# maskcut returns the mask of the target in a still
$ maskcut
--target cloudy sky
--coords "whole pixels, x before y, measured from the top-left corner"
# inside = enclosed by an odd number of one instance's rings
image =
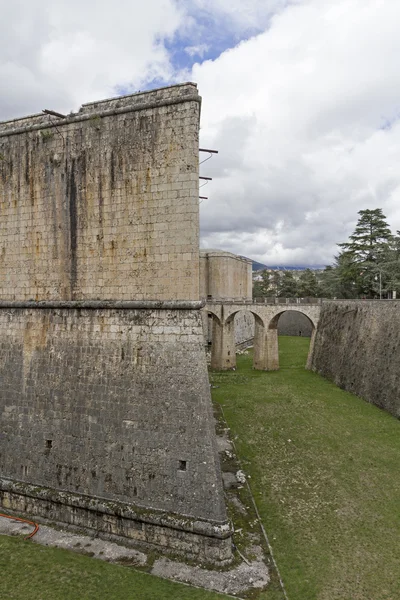
[[[77,110],[83,102],[187,80],[197,81],[202,98],[201,145],[219,150],[219,154],[201,166],[203,174],[214,178],[201,192],[209,198],[200,204],[203,247],[220,248],[248,256],[270,265],[320,265],[332,263],[337,241],[345,241],[355,226],[359,209],[382,207],[393,230],[400,229],[400,0],[179,0],[0,0],[0,120],[40,111],[43,107],[66,112]]]

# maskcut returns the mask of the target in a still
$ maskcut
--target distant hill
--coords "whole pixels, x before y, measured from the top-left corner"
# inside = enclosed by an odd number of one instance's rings
[[[252,261],[252,269],[253,271],[262,270],[268,268],[267,265],[265,265],[256,261]]]
[[[254,260],[250,259],[248,260],[252,260],[252,270],[255,271],[266,269],[286,270],[295,271],[300,271],[304,270],[308,268],[318,270],[324,269],[326,265],[303,265],[299,266],[283,265],[266,265]]]

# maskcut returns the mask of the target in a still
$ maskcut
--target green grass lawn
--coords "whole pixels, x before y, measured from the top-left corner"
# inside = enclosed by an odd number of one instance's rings
[[[235,440],[244,469],[251,477],[250,484],[271,543],[290,600],[400,600],[400,422],[390,415],[346,392],[319,376],[304,369],[308,348],[308,339],[282,336],[279,341],[281,371],[265,373],[252,370],[251,356],[238,356],[238,369],[234,372],[212,374],[214,400],[221,404]]]
[[[19,538],[0,536],[0,600],[175,600],[219,600],[227,597],[218,594],[197,589],[168,581],[125,567],[111,564],[69,551],[55,548],[47,548]]]

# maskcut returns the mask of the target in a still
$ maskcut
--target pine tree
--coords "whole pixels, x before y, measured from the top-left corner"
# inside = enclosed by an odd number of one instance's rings
[[[337,258],[341,281],[345,284],[347,292],[351,294],[352,285],[357,296],[376,297],[380,294],[378,279],[382,282],[384,257],[389,247],[392,237],[386,218],[381,208],[372,210],[368,209],[359,211],[360,216],[355,229],[348,242],[339,244],[343,251]]]
[[[326,298],[337,298],[341,296],[339,291],[340,285],[340,280],[339,273],[337,267],[331,266],[326,266],[324,270],[320,275],[320,279],[319,283],[320,287],[320,293],[321,297]]]
[[[381,257],[382,252],[389,242],[392,236],[390,229],[383,214],[382,209],[377,208],[373,210],[368,209],[359,211],[360,217],[353,234],[349,238],[349,242],[339,244],[345,251],[352,255],[355,262],[362,263],[368,262],[377,263]]]
[[[381,270],[384,280],[384,292],[389,291],[396,291],[397,295],[400,296],[400,231],[397,231],[396,235],[392,236],[391,241],[385,249],[383,254],[383,258],[381,266]]]
[[[337,278],[337,287],[334,296],[338,298],[342,298],[353,299],[358,297],[359,293],[359,278],[361,282],[360,268],[358,264],[354,262],[353,256],[348,252],[343,252],[335,257],[335,264],[334,268]]]

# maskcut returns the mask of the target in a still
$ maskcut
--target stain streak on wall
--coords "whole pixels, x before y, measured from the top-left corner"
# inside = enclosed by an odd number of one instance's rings
[[[2,218],[0,245],[8,249],[0,264],[0,299],[93,299],[105,297],[109,299],[195,299],[199,297],[198,222],[198,149],[199,97],[193,83],[82,106],[81,112],[65,120],[39,115],[0,124],[0,211]],[[38,245],[36,232],[42,234]]]

